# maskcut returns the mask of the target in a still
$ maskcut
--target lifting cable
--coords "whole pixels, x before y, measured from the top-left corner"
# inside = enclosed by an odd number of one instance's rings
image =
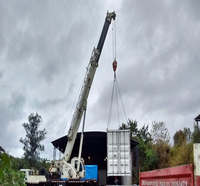
[[[112,66],[113,68],[114,76],[112,90],[110,103],[108,115],[107,129],[109,129],[111,124],[112,116],[114,113],[114,109],[115,109],[116,118],[115,118],[118,122],[118,127],[121,126],[122,123],[120,123],[120,115],[124,115],[125,122],[127,122],[127,117],[124,104],[122,98],[121,92],[119,87],[119,83],[118,83],[116,71],[117,69],[117,62],[116,57],[117,59],[116,40],[116,22],[114,21],[112,25],[112,43],[113,61]],[[113,107],[115,103],[116,107],[114,108]],[[121,107],[121,111],[120,113],[120,109]]]

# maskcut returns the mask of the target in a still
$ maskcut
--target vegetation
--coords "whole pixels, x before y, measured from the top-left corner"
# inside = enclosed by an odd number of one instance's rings
[[[39,160],[39,152],[44,150],[44,146],[40,144],[43,139],[44,139],[46,134],[46,130],[45,129],[41,130],[39,130],[39,124],[41,123],[42,119],[42,117],[37,113],[31,113],[28,117],[28,123],[23,123],[23,126],[26,132],[26,136],[25,138],[21,138],[20,141],[24,146],[23,148],[24,150],[24,158],[26,161],[27,164],[28,162],[29,167],[37,167],[37,163]]]
[[[166,127],[164,122],[154,122],[150,125],[141,125],[140,123],[141,128],[138,127],[139,125],[137,121],[128,120],[127,124],[122,124],[121,129],[130,129],[131,133],[131,138],[138,142],[139,158],[139,167],[140,171],[146,171],[150,170],[163,168],[180,165],[186,164],[193,163],[193,143],[200,143],[200,128],[196,122],[194,125],[193,133],[189,128],[185,128],[177,131],[176,132],[173,137],[173,144],[171,144],[169,132]],[[135,180],[138,180],[138,176],[133,169],[134,176],[133,174]],[[152,126],[150,131],[148,126]]]
[[[38,171],[42,174],[46,174],[47,170],[48,170],[50,165],[48,161],[44,159],[39,158],[39,152],[44,150],[44,146],[40,144],[43,139],[44,139],[46,134],[46,130],[45,129],[41,130],[38,129],[40,124],[42,120],[42,117],[36,113],[31,113],[28,118],[28,123],[23,123],[23,126],[26,132],[26,137],[20,139],[20,142],[24,145],[23,150],[24,148],[24,157],[22,158],[15,158],[5,153],[5,151],[1,146],[0,149],[0,185],[7,186],[15,185],[16,186],[21,186],[25,185],[24,180],[24,174],[19,170],[22,169],[31,169],[29,168],[40,170]]]
[[[192,134],[192,139],[193,143],[200,143],[200,129],[198,123],[195,123],[194,126],[194,130]]]
[[[128,120],[127,124],[122,124],[121,129],[130,129],[131,133],[131,138],[138,142],[139,160],[139,167],[140,171],[146,171],[160,168],[164,168],[174,166],[191,163],[193,162],[193,143],[200,143],[200,128],[197,122],[194,124],[193,132],[188,128],[184,128],[176,131],[173,137],[173,145],[170,139],[169,132],[164,122],[154,122],[149,125],[142,125],[137,122],[138,121]],[[12,185],[16,185],[24,186],[24,176],[19,170],[23,168],[34,168],[45,174],[49,167],[50,166],[47,160],[39,158],[40,151],[44,150],[44,146],[40,143],[45,137],[46,133],[45,129],[39,131],[39,125],[42,121],[42,117],[36,113],[37,114],[31,113],[28,118],[28,122],[23,124],[26,134],[25,138],[21,138],[20,141],[24,146],[24,158],[15,158],[11,156],[7,155],[2,147],[0,147],[0,185]],[[138,176],[137,172],[133,171],[135,180],[138,180]],[[150,131],[149,126],[152,126]]]
[[[24,176],[23,173],[16,169],[15,164],[15,159],[11,157],[5,153],[1,153],[3,154],[0,154],[0,185],[7,186],[15,185],[16,186],[25,186],[24,180]]]

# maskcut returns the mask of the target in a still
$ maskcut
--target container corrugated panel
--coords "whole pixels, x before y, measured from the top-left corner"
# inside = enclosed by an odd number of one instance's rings
[[[107,175],[110,176],[131,176],[131,163],[130,136],[130,130],[111,130],[107,131]]]
[[[152,171],[140,172],[139,178],[140,180],[140,186],[194,186],[194,181],[193,166],[192,164],[187,164],[189,165],[184,165],[173,167],[161,169],[153,170]],[[199,185],[198,181],[197,184],[195,186],[199,186]]]

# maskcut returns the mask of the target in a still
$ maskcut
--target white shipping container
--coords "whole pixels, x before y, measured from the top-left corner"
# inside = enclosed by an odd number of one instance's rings
[[[107,132],[107,176],[131,176],[131,156],[130,137],[130,130],[110,130],[108,131]]]

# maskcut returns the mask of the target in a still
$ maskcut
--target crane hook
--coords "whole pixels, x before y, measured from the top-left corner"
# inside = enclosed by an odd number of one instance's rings
[[[116,72],[117,67],[117,63],[116,59],[115,59],[112,64],[113,68],[113,71]]]

